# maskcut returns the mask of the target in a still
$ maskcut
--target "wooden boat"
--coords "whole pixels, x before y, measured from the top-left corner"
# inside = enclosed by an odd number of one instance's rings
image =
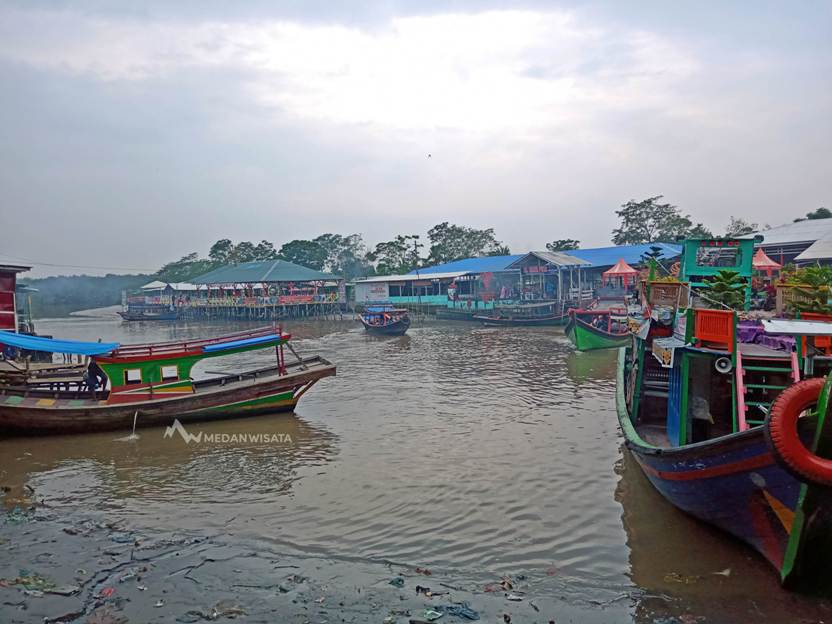
[[[275,328],[269,327],[210,339],[134,345],[49,340],[0,331],[0,343],[26,349],[88,355],[91,362],[82,381],[72,380],[37,379],[24,385],[0,385],[0,434],[19,434],[28,435],[84,432],[130,428],[136,418],[136,426],[169,425],[176,419],[182,423],[193,421],[293,410],[298,401],[318,380],[336,374],[335,366],[321,357],[300,358],[290,363],[285,362],[284,349],[291,337]],[[207,358],[236,354],[269,347],[276,348],[276,361],[274,366],[197,381],[190,378],[193,365]]]
[[[173,321],[180,318],[180,311],[175,308],[172,309],[165,306],[159,307],[146,307],[138,308],[132,307],[118,312],[124,321]]]
[[[405,334],[411,323],[408,311],[404,309],[395,308],[390,305],[377,305],[370,306],[359,317],[366,330],[371,333],[375,334],[393,336],[400,336]]]
[[[473,315],[473,319],[482,323],[487,326],[524,326],[528,327],[539,326],[557,326],[562,325],[566,322],[567,316],[561,309],[563,304],[556,302],[548,302],[533,304],[523,304],[512,306],[506,306],[495,308],[492,314],[488,315],[480,314]]]
[[[632,335],[626,324],[626,316],[619,320],[613,319],[613,313],[609,310],[577,309],[570,309],[568,313],[569,319],[564,330],[567,337],[579,351],[587,351],[599,349],[618,348],[628,345],[632,339]]]
[[[776,569],[782,584],[813,583],[828,584],[832,579],[832,479],[832,434],[829,400],[832,380],[820,376],[801,379],[805,372],[820,371],[829,359],[814,338],[822,336],[828,346],[832,322],[771,320],[760,323],[760,335],[737,335],[737,313],[731,310],[694,308],[674,297],[670,307],[654,307],[630,346],[620,349],[616,399],[619,422],[628,448],[653,486],[674,506],[737,537],[755,549]],[[732,247],[749,246],[735,257],[750,260],[754,240],[731,242]],[[719,248],[727,243],[709,240],[700,244]],[[696,261],[707,260],[710,254],[696,254]]]

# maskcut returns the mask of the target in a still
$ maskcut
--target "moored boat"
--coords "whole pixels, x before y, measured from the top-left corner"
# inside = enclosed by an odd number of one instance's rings
[[[560,326],[566,322],[567,316],[561,303],[555,302],[546,302],[533,304],[522,304],[496,307],[491,314],[473,314],[473,320],[478,321],[487,326],[523,326],[527,327],[540,326]]]
[[[400,336],[405,334],[411,323],[408,311],[405,309],[396,308],[391,305],[372,305],[367,307],[363,314],[359,315],[360,320],[367,331],[374,334],[393,336]]]
[[[688,296],[673,295],[671,307],[654,305],[632,345],[620,350],[616,397],[618,416],[626,445],[653,486],[674,506],[727,532],[750,545],[775,567],[783,584],[832,581],[828,562],[832,549],[832,462],[830,457],[829,396],[831,384],[820,372],[828,358],[819,345],[832,334],[832,322],[771,320],[758,323],[755,331],[737,331],[737,313],[722,306],[712,309],[691,305]],[[701,287],[697,297],[708,303],[707,272],[728,266],[744,277],[750,274],[750,259],[754,241],[687,241],[680,279]]]
[[[587,351],[599,349],[618,348],[625,346],[632,340],[632,335],[629,329],[626,316],[614,318],[611,310],[598,310],[570,309],[568,313],[568,320],[564,330],[566,335],[578,351]]]
[[[131,307],[117,312],[125,321],[173,321],[179,319],[181,315],[179,310],[173,307],[161,306],[152,307],[148,306],[146,307]]]
[[[23,349],[89,356],[89,366],[81,377],[36,377],[20,385],[0,385],[0,434],[34,435],[60,433],[75,433],[130,428],[135,421],[137,426],[171,424],[174,419],[184,422],[293,410],[299,399],[319,380],[335,374],[335,366],[321,357],[301,358],[286,363],[284,347],[292,337],[276,328],[268,327],[210,339],[131,345],[52,340],[0,331],[0,343]],[[242,353],[263,348],[275,348],[276,365],[195,381],[190,377],[193,366],[204,359]]]

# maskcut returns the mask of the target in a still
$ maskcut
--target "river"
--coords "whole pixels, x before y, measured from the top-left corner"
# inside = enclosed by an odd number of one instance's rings
[[[379,588],[377,579],[425,567],[433,573],[426,579],[464,589],[473,606],[494,618],[512,608],[513,621],[662,622],[814,622],[832,618],[827,600],[783,591],[766,563],[749,548],[675,510],[652,489],[622,445],[614,405],[615,351],[576,353],[558,328],[492,329],[468,324],[417,322],[403,338],[373,338],[352,322],[287,323],[299,352],[322,355],[338,365],[337,377],[322,381],[302,398],[296,413],[190,425],[190,433],[227,434],[223,443],[187,443],[179,436],[164,438],[164,428],[140,429],[136,440],[122,440],[126,433],[0,440],[0,483],[18,494],[27,483],[54,513],[43,518],[44,527],[63,519],[104,518],[121,530],[157,535],[222,536],[223,544],[278,554],[295,562],[327,562],[307,574],[338,596],[373,578],[380,602],[394,587]],[[68,338],[142,342],[221,334],[230,325],[125,323],[108,314],[39,321],[38,332]],[[268,364],[273,351],[213,359],[194,370],[200,376]],[[357,600],[346,621],[409,621],[387,606],[377,610]],[[54,537],[54,561],[75,567],[74,536],[66,532]],[[524,601],[494,602],[493,582],[510,576]],[[5,600],[0,611],[10,621],[28,621],[18,602]],[[268,443],[240,440],[241,433],[272,436]],[[216,581],[231,584],[241,567],[229,568]],[[173,621],[148,607],[143,621]],[[18,553],[3,556],[8,567],[16,569]],[[193,585],[190,600],[198,600],[202,588]],[[0,587],[0,598],[14,590]]]

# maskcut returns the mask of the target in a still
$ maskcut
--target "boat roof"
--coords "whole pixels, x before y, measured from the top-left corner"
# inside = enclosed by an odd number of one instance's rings
[[[407,312],[408,310],[404,308],[395,308],[391,305],[374,305],[366,307],[366,313],[372,313],[395,312]]]
[[[33,351],[92,356],[110,353],[119,348],[120,344],[116,342],[107,343],[101,342],[88,342],[69,340],[60,340],[16,333],[8,331],[0,331],[0,344]]]

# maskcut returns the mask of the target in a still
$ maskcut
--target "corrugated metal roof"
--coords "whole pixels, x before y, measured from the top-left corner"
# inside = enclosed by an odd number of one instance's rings
[[[429,273],[421,270],[418,275],[414,272],[409,274],[376,276],[355,280],[356,284],[376,282],[414,281],[428,279],[434,279],[455,278],[470,272],[466,271],[456,271],[434,272]]]
[[[811,242],[832,236],[832,218],[807,220],[787,224],[758,232],[765,239],[758,246],[766,247],[774,245],[803,242]]]
[[[832,236],[817,240],[795,258],[796,261],[809,261],[832,258]],[[832,219],[827,219],[828,221],[832,221]]]
[[[665,243],[653,243],[648,244],[594,248],[573,250],[568,253],[584,260],[594,268],[612,266],[622,259],[629,264],[637,264],[641,262],[642,256],[654,246],[662,249],[662,257],[667,259],[681,255],[682,246]]]
[[[159,281],[153,281],[141,287],[142,290],[156,290],[163,289],[169,286],[175,291],[190,291],[197,290],[198,287],[194,284],[182,282],[183,283],[171,283]]]
[[[262,282],[295,282],[328,280],[337,279],[335,276],[282,260],[271,260],[267,261],[250,262],[224,266],[193,279],[192,283],[199,284],[257,283]]]
[[[547,263],[563,267],[579,267],[588,265],[589,263],[582,259],[565,252],[535,251],[531,251],[521,257],[509,266],[513,267],[529,256],[533,256]]]
[[[506,270],[508,266],[524,255],[506,255],[504,256],[488,256],[468,258],[429,267],[419,269],[419,273],[423,275],[430,273],[437,273],[457,271],[475,273],[494,272],[498,272]],[[409,274],[416,274],[415,270]]]

